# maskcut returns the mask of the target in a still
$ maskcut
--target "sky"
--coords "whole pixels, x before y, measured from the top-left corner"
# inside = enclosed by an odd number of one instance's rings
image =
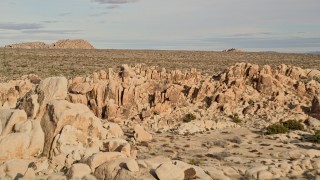
[[[209,50],[218,51],[230,48],[238,48],[248,51],[308,52],[313,51],[320,51],[320,0],[314,0],[6,0],[0,1],[0,47],[9,44],[23,42],[38,41],[52,43],[60,39],[86,39],[97,48],[106,49],[156,49],[179,50]]]

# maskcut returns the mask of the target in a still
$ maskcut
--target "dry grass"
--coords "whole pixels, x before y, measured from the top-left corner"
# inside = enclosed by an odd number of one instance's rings
[[[208,74],[214,74],[237,62],[248,62],[262,65],[267,64],[274,66],[281,64],[286,64],[298,66],[305,68],[309,68],[320,69],[320,55],[292,54],[268,53],[254,53],[234,52],[230,53],[199,51],[166,51],[144,50],[37,50],[15,49],[6,49],[0,48],[0,81],[12,79],[16,79],[24,75],[32,73],[37,74],[42,77],[63,75],[68,77],[72,76],[89,74],[100,69],[115,68],[122,64],[129,64],[144,63],[148,65],[156,65],[160,67],[164,67],[169,70],[176,69],[182,69],[197,68]]]

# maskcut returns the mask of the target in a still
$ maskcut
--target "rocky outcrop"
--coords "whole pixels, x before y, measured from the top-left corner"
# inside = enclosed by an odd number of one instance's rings
[[[68,39],[64,40],[59,40],[56,42],[52,44],[47,44],[43,42],[32,42],[20,43],[8,45],[5,46],[5,48],[22,49],[94,49],[94,48],[88,41],[80,39],[75,40],[71,40]]]
[[[229,49],[226,49],[221,52],[244,52],[240,49],[233,48]]]
[[[49,44],[49,49],[94,49],[94,48],[88,41],[80,39],[78,40],[72,40],[66,39],[68,40],[59,40],[56,42],[50,45]]]
[[[317,159],[309,159],[320,157],[319,150],[295,150],[272,154],[282,162],[281,157],[299,158],[298,161],[288,166],[278,163],[266,163],[262,166],[252,167],[244,169],[225,166],[217,166],[201,167],[160,156],[151,158],[142,158],[138,156],[139,144],[152,148],[148,143],[157,142],[153,135],[166,131],[184,136],[205,131],[243,126],[259,128],[291,118],[306,121],[308,127],[317,129],[319,125],[316,118],[307,117],[310,113],[319,115],[319,103],[320,83],[313,79],[320,74],[305,69],[284,65],[273,68],[267,65],[262,67],[246,63],[239,63],[213,76],[203,75],[195,69],[184,72],[177,70],[169,72],[154,66],[149,67],[140,63],[132,67],[123,64],[118,72],[111,69],[99,71],[85,77],[75,77],[68,80],[64,77],[52,77],[41,80],[34,75],[26,76],[22,79],[0,84],[0,177],[33,179],[40,174],[44,178],[84,178],[113,179],[189,179],[193,178],[208,179],[225,179],[239,177],[267,179],[280,178],[288,175],[297,176],[320,167]],[[234,147],[239,147],[241,139],[235,138],[229,141],[238,142]],[[223,154],[219,156],[208,153],[207,157],[224,158]],[[218,150],[202,144],[210,150]],[[174,153],[175,159],[179,159],[178,153]],[[284,138],[298,135],[289,134]]]
[[[23,43],[20,43],[8,45],[5,46],[5,48],[21,49],[48,49],[49,47],[49,45],[43,42],[27,42]]]

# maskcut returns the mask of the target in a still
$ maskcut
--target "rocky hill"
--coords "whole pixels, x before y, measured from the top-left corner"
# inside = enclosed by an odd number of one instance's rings
[[[53,77],[42,79],[35,75],[28,75],[16,80],[0,84],[0,177],[14,178],[21,177],[28,179],[42,178],[127,179],[239,179],[243,178],[254,179],[272,179],[288,177],[302,178],[318,176],[320,152],[314,133],[320,129],[319,114],[320,108],[320,71],[284,65],[272,69],[267,65],[262,67],[247,63],[239,63],[214,76],[203,75],[195,69],[184,72],[179,70],[169,71],[153,66],[138,64],[134,66],[122,65],[118,72],[112,69],[102,70],[86,76],[67,79],[63,77]],[[286,129],[287,134],[271,134],[270,125],[281,126],[287,124],[293,120],[300,125],[293,125]]]
[[[48,44],[41,42],[32,42],[20,43],[8,45],[5,46],[5,48],[25,49],[94,49],[94,48],[90,43],[85,40],[80,39],[76,40],[71,40],[67,39],[65,40],[59,40],[56,42],[52,44]]]

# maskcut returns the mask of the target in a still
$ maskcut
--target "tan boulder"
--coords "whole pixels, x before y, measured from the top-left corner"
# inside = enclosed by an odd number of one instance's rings
[[[96,168],[106,162],[116,159],[120,158],[124,158],[127,157],[123,154],[119,152],[99,152],[95,154],[88,158],[87,163],[90,167],[91,171],[94,172]]]
[[[25,111],[21,110],[2,109],[1,109],[0,110],[0,124],[1,122],[0,131],[0,135],[4,136],[12,132],[13,128],[16,124],[21,123],[27,120],[27,115]]]
[[[132,159],[130,161],[129,159],[126,163],[126,166],[128,170],[132,172],[136,172],[140,170],[138,169],[140,169],[138,164],[136,160]]]
[[[122,129],[118,124],[110,122],[106,123],[102,126],[108,130],[107,137],[108,138],[118,138],[123,136],[124,134]]]
[[[155,172],[157,176],[160,180],[184,180],[184,171],[179,167],[171,163],[162,163],[155,171]]]
[[[0,160],[4,160],[16,158],[22,158],[27,157],[38,156],[42,153],[44,145],[44,135],[42,129],[41,129],[39,121],[30,121],[29,125],[31,125],[31,130],[24,131],[22,126],[22,128],[18,131],[22,131],[21,132],[11,133],[4,136],[0,136]]]
[[[73,164],[68,173],[68,177],[72,179],[81,179],[87,175],[90,175],[91,174],[91,170],[89,166],[85,164],[79,163],[75,163],[77,164]]]
[[[7,160],[4,164],[3,163],[0,167],[0,169],[4,169],[5,174],[0,173],[0,177],[2,176],[6,177],[10,179],[18,179],[23,177],[26,173],[30,167],[30,163],[31,165],[33,162],[32,160],[18,159]],[[35,175],[34,171],[33,170],[33,174],[29,171],[28,177],[34,177]]]
[[[43,80],[40,83],[37,87],[36,90],[28,92],[19,103],[19,109],[24,109],[27,113],[28,117],[33,118],[41,118],[44,114],[47,103],[52,100],[63,100],[67,98],[67,91],[68,93],[67,86],[68,82],[66,78],[64,77],[51,77]]]
[[[98,167],[96,169],[94,173],[95,176],[99,179],[119,179],[117,180],[126,179],[135,179],[131,172],[125,169],[125,163],[131,159],[125,158],[118,158],[116,159],[111,160],[107,162],[106,162]]]
[[[102,127],[101,120],[94,116],[94,114],[90,111],[88,107],[82,104],[73,104],[64,100],[54,100],[49,102],[46,109],[45,113],[41,121],[41,125],[45,134],[45,140],[46,142],[44,148],[44,155],[48,157],[51,147],[52,143],[56,135],[59,134],[64,126],[68,125],[72,126],[88,136],[94,137],[100,139],[106,138],[107,130]]]
[[[147,142],[152,140],[152,135],[146,131],[145,131],[143,127],[139,125],[136,125],[134,128],[134,133],[135,131],[134,136],[135,140],[139,142],[145,142],[143,141]]]
[[[72,93],[77,94],[81,94],[83,95],[87,93],[93,89],[93,87],[90,83],[84,82],[86,83],[77,83],[70,85],[69,90]]]

